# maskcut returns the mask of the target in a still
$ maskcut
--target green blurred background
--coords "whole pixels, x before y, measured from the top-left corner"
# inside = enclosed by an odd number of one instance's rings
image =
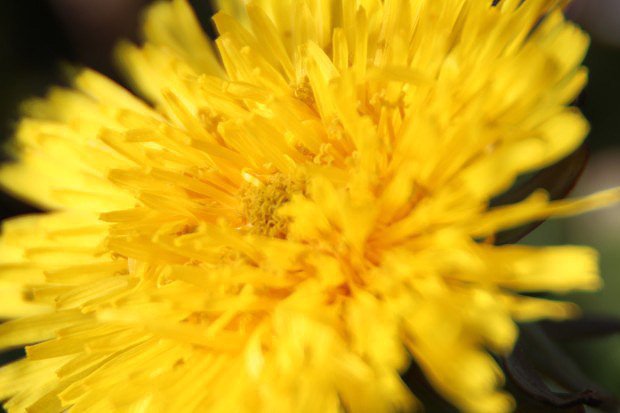
[[[50,85],[63,82],[62,63],[68,63],[91,66],[116,79],[120,78],[109,58],[114,43],[120,38],[135,38],[140,9],[148,0],[0,0],[0,140],[9,139],[18,117],[19,102],[30,96],[42,95]],[[570,16],[586,28],[592,35],[592,45],[586,64],[590,69],[591,81],[578,103],[592,123],[592,132],[589,140],[592,151],[592,159],[574,194],[586,194],[596,190],[620,185],[620,0],[582,0],[573,4],[569,10]],[[582,305],[585,312],[620,315],[620,208],[616,207],[575,218],[547,222],[524,241],[530,244],[589,244],[601,251],[601,265],[607,287],[595,294],[581,294],[570,297]],[[612,338],[579,344],[567,344],[568,349],[591,376],[620,394],[620,335]],[[4,195],[0,195],[0,219],[36,210],[31,207]],[[207,0],[192,1],[199,12],[203,21],[207,23],[210,10]]]

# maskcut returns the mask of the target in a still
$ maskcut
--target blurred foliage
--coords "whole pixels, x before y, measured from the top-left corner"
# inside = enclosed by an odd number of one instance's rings
[[[620,70],[620,49],[605,45],[598,42],[594,39],[585,63],[591,73],[589,83],[579,104],[585,114],[592,124],[592,130],[589,141],[594,152],[601,151],[613,146],[620,147],[620,78],[618,74]],[[617,22],[620,26],[620,15]]]
[[[24,0],[20,1],[0,1],[0,128],[3,139],[10,133],[17,118],[20,101],[29,96],[43,94],[50,84],[59,81],[58,64],[61,60],[72,59],[73,53],[47,2],[39,0]]]

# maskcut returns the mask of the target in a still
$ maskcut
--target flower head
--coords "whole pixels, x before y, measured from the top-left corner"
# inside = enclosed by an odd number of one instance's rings
[[[589,129],[579,110],[569,107],[587,80],[581,64],[588,38],[562,16],[562,0],[441,0],[285,0],[225,1],[214,19],[219,36],[213,49],[185,0],[156,2],[145,16],[145,46],[121,45],[118,57],[141,99],[101,75],[85,69],[75,79],[73,89],[53,89],[46,99],[30,101],[14,140],[18,162],[1,169],[0,180],[7,189],[50,210],[46,214],[22,217],[3,223],[0,276],[3,287],[0,314],[16,319],[0,326],[0,347],[27,345],[27,358],[0,368],[0,392],[10,412],[28,411],[279,412],[395,412],[416,408],[415,388],[409,389],[400,377],[415,361],[437,390],[462,411],[498,413],[512,411],[512,398],[500,390],[503,376],[490,353],[509,353],[518,334],[515,322],[574,315],[573,305],[525,296],[521,292],[591,290],[599,286],[595,251],[584,247],[494,246],[494,233],[535,220],[580,212],[619,199],[617,190],[580,200],[551,202],[542,190],[511,206],[489,207],[490,200],[508,189],[519,175],[550,165],[577,149]]]

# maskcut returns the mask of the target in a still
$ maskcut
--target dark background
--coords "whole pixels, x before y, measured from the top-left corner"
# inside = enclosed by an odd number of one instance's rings
[[[19,116],[20,101],[31,96],[42,96],[50,85],[65,83],[62,67],[65,63],[90,66],[117,80],[123,81],[109,57],[113,46],[119,38],[138,38],[139,11],[149,0],[0,0],[0,143],[9,139]],[[593,125],[589,141],[592,151],[592,159],[575,193],[580,194],[590,193],[596,190],[620,185],[620,0],[578,0],[569,10],[570,15],[591,33],[593,42],[585,64],[590,68],[590,83],[578,103]],[[567,220],[547,222],[525,241],[532,244],[561,244],[572,243],[593,245],[601,251],[601,263],[606,285],[605,289],[598,294],[578,295],[570,297],[580,303],[586,312],[620,314],[620,210],[618,207]],[[593,342],[567,345],[568,349],[591,376],[613,390],[620,390],[620,337]],[[0,219],[35,211],[35,209],[6,195],[0,194]],[[208,31],[213,32],[208,22],[211,10],[207,0],[194,0],[193,4]],[[20,355],[20,350],[0,356],[4,360]]]

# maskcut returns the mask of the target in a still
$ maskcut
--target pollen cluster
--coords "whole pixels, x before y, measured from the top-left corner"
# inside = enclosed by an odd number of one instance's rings
[[[289,202],[294,194],[303,194],[304,190],[304,185],[303,181],[296,181],[280,174],[276,174],[267,178],[267,182],[263,183],[259,181],[255,184],[246,184],[241,191],[243,207],[243,213],[250,231],[256,233],[266,236],[271,237],[285,238],[288,230],[288,220],[284,217],[280,216],[278,211],[285,203]]]
[[[420,410],[415,387],[409,388],[401,377],[415,362],[438,392],[462,412],[502,413],[514,410],[513,398],[502,389],[503,375],[492,356],[510,353],[518,333],[517,322],[574,316],[575,306],[521,293],[591,290],[600,287],[596,252],[587,247],[569,246],[539,248],[516,245],[497,246],[489,242],[500,231],[553,216],[566,216],[618,201],[618,189],[581,199],[551,202],[542,190],[515,204],[490,208],[490,200],[509,189],[519,175],[553,164],[578,148],[589,130],[585,118],[571,105],[587,80],[581,63],[589,40],[581,30],[565,20],[560,0],[222,0],[214,21],[219,35],[214,43],[206,37],[186,0],[157,1],[144,15],[144,45],[120,44],[117,54],[133,92],[88,69],[76,76],[71,88],[53,88],[46,98],[28,101],[12,147],[16,162],[0,168],[0,183],[11,192],[49,211],[4,221],[0,241],[0,316],[12,319],[0,326],[0,348],[26,347],[26,358],[0,368],[0,396],[9,412],[61,412],[382,413]]]

